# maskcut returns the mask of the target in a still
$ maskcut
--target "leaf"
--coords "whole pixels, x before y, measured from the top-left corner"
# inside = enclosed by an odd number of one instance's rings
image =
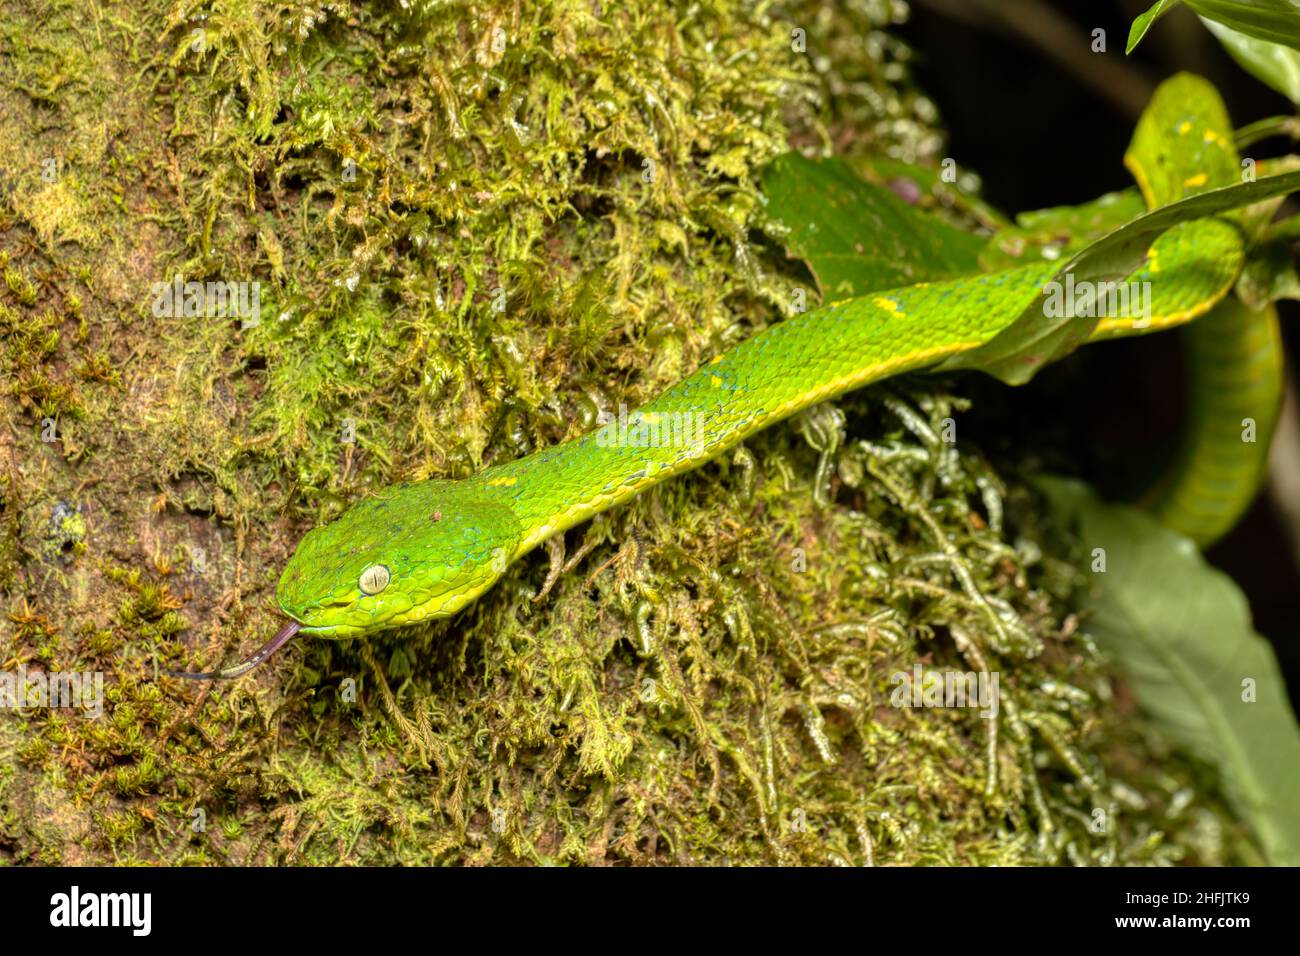
[[[1022,229],[1041,231],[1058,231],[1069,235],[1073,241],[1086,241],[1085,237],[1098,237],[1130,221],[1145,212],[1146,208],[1137,189],[1130,189],[1106,194],[1086,203],[1075,206],[1055,207],[1021,213],[1017,217],[1017,223]]]
[[[1300,216],[1295,216],[1267,228],[1256,244],[1250,248],[1245,266],[1236,286],[1237,295],[1251,308],[1259,310],[1269,303],[1284,299],[1300,300],[1300,275],[1293,250],[1300,246]]]
[[[1145,711],[1172,739],[1218,768],[1224,791],[1237,814],[1249,824],[1269,861],[1275,865],[1300,865],[1300,733],[1271,647],[1252,628],[1247,602],[1232,580],[1206,563],[1192,543],[1134,508],[1103,504],[1087,486],[1073,480],[1046,477],[1039,480],[1054,512],[1067,524],[1076,525],[1091,566],[1101,548],[1106,572],[1091,574],[1096,583],[1084,605],[1091,612],[1086,625],[1099,644],[1116,659]],[[1254,702],[1247,702],[1247,687],[1253,687]]]
[[[919,191],[920,196],[937,200],[946,208],[951,208],[965,216],[993,229],[1007,227],[1010,223],[1001,212],[985,202],[977,195],[961,187],[956,180],[949,181],[946,171],[877,154],[852,157],[850,161],[854,170],[869,182],[898,189]]]
[[[1292,253],[1295,241],[1266,241],[1253,250],[1235,288],[1238,296],[1249,308],[1259,310],[1269,303],[1283,299],[1300,300],[1300,280]]]
[[[778,157],[763,172],[762,189],[771,230],[781,236],[790,254],[803,260],[813,274],[826,302],[874,291],[979,272],[978,254],[986,239],[956,228],[910,205],[888,188],[861,180],[845,163],[837,159],[814,161],[793,152]]]
[[[1022,264],[1032,257],[1051,259],[1077,252],[1095,240],[1143,214],[1147,208],[1136,187],[1124,191],[1109,193],[1081,205],[1056,207],[1025,212],[1017,215],[1015,225],[1000,229],[989,240],[981,255],[981,264],[990,271]]]
[[[1272,76],[1280,66],[1263,67],[1259,60],[1271,59],[1276,55],[1257,50],[1247,52],[1245,61],[1236,49],[1215,28],[1215,24],[1250,39],[1300,50],[1300,0],[1186,0],[1187,6],[1193,9],[1224,44],[1243,67],[1265,82],[1273,86],[1295,101],[1296,97],[1259,71],[1258,66]],[[1131,53],[1157,19],[1176,6],[1179,0],[1160,0],[1133,20],[1126,47],[1126,54]]]
[[[1126,55],[1131,53],[1157,19],[1176,5],[1179,0],[1158,0],[1153,6],[1135,18],[1131,26],[1126,46]]]
[[[1300,0],[1186,0],[1187,5],[1204,18],[1221,23],[1235,30],[1260,40],[1281,44],[1300,51]]]
[[[1216,37],[1237,63],[1258,79],[1284,95],[1294,103],[1300,104],[1300,52],[1290,47],[1249,36],[1223,24],[1202,17],[1202,22]]]
[[[1278,212],[1286,202],[1286,196],[1280,196],[1243,209],[1236,215],[1248,242],[1247,256],[1252,255],[1251,247],[1264,237]],[[1300,156],[1288,155],[1277,157],[1263,158],[1252,163],[1255,174],[1262,177],[1268,177],[1300,170]],[[1243,168],[1251,167],[1252,161],[1243,161]]]

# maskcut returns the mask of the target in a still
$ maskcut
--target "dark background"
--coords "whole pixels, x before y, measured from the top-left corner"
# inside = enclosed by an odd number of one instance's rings
[[[1236,128],[1263,117],[1294,112],[1293,105],[1238,67],[1191,12],[1183,8],[1159,20],[1130,57],[1124,54],[1130,21],[1152,3],[1143,0],[914,0],[910,22],[898,32],[914,49],[913,77],[937,104],[950,140],[945,153],[982,177],[984,198],[1007,213],[1081,202],[1133,184],[1121,162],[1138,113],[1158,81],[1182,69],[1200,73],[1219,87]],[[974,427],[982,442],[994,448],[1046,448],[1045,463],[1054,469],[1079,475],[1120,498],[1147,476],[1142,470],[1172,452],[1184,411],[1178,335],[1166,334],[1090,346],[1021,390],[979,384]],[[1229,573],[1248,595],[1257,629],[1274,643],[1294,702],[1300,701],[1300,573],[1295,550],[1267,493],[1262,493],[1246,520],[1207,554],[1212,563]],[[1284,302],[1280,306],[1292,375],[1300,365],[1300,303]],[[1289,144],[1276,139],[1255,147],[1259,156],[1284,154]],[[1106,53],[1091,52],[1093,29],[1106,30]]]

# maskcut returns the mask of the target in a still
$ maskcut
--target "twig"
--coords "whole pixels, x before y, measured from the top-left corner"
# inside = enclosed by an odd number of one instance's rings
[[[1037,0],[918,0],[922,5],[952,19],[1012,36],[1033,47],[1058,64],[1083,84],[1093,89],[1130,117],[1139,117],[1154,89],[1154,81],[1143,69],[1130,65],[1110,54],[1092,53],[1090,34],[1066,17]],[[1123,44],[1126,38],[1121,36],[1107,41]]]

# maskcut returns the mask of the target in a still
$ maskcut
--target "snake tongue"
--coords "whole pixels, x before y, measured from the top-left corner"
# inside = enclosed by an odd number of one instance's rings
[[[299,632],[301,625],[298,621],[291,619],[262,647],[239,663],[222,669],[206,672],[193,672],[165,671],[167,675],[186,679],[201,680],[231,679],[242,675],[266,660],[287,643]]]

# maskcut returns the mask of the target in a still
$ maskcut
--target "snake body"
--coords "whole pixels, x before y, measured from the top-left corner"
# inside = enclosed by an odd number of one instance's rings
[[[1213,543],[1233,527],[1251,503],[1266,473],[1270,441],[1279,417],[1283,390],[1283,351],[1276,311],[1271,305],[1255,312],[1234,298],[1226,297],[1204,316],[1184,330],[1184,357],[1189,379],[1186,424],[1181,445],[1172,464],[1148,495],[1145,504],[1163,524],[1188,536],[1203,547]]]
[[[393,486],[359,503],[334,523],[307,533],[283,574],[278,591],[280,606],[311,633],[342,638],[452,614],[489,588],[510,563],[551,537],[673,476],[695,468],[758,431],[805,408],[885,378],[926,367],[986,343],[1037,296],[1056,268],[1047,262],[963,279],[908,286],[818,309],[775,325],[709,362],[639,410],[639,421],[653,427],[666,419],[695,422],[702,437],[670,448],[633,441],[602,441],[599,430],[459,481],[432,480]],[[1158,283],[1149,263],[1132,279],[1152,282],[1150,330],[1190,321],[1213,307],[1232,286],[1242,259],[1241,237],[1229,223],[1208,220],[1177,227],[1158,240],[1154,252],[1161,271]],[[389,584],[370,596],[357,586],[363,572],[374,565],[387,569]],[[1099,326],[1093,337],[1110,338],[1142,331],[1132,320],[1111,319]]]
[[[672,477],[698,467],[758,431],[813,405],[888,377],[925,368],[977,348],[992,339],[1028,307],[1057,272],[1058,264],[1044,261],[987,273],[890,289],[831,304],[775,324],[712,360],[638,410],[631,430],[604,428],[461,480],[431,480],[393,485],[355,505],[335,522],[308,532],[283,572],[277,591],[278,604],[291,621],[271,643],[236,667],[199,676],[230,676],[248,669],[298,632],[340,639],[451,615],[489,589],[513,562],[553,536]],[[1165,329],[1204,316],[1190,348],[1194,428],[1175,477],[1164,483],[1153,506],[1165,521],[1207,542],[1229,526],[1255,493],[1277,402],[1280,368],[1275,316],[1249,312],[1227,297],[1244,263],[1244,233],[1226,216],[1183,223],[1162,234],[1129,282],[1150,283],[1150,315],[1106,318],[1094,328],[1090,341]],[[1179,197],[1179,185],[1165,186],[1158,169],[1134,171],[1150,208]],[[1242,444],[1241,418],[1259,418],[1258,442]],[[1215,146],[1208,134],[1196,149]]]

